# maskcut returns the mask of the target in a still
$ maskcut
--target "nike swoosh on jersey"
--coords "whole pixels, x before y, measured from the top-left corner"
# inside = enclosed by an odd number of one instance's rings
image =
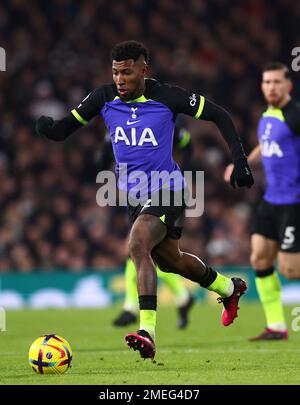
[[[139,122],[142,120],[131,121],[127,120],[127,125],[131,125]]]

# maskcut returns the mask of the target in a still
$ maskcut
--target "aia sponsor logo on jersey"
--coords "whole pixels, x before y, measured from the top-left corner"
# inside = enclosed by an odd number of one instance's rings
[[[152,143],[153,147],[159,145],[151,128],[138,129],[134,127],[128,128],[125,130],[120,126],[118,126],[115,131],[114,143],[122,142],[129,146],[142,146],[146,143],[147,144]]]
[[[271,135],[272,127],[273,127],[272,123],[268,122],[266,125],[264,133],[262,134],[260,143],[261,147],[261,152],[262,156],[267,157],[271,157],[275,155],[276,156],[280,158],[283,157],[283,153],[279,144],[275,141],[270,139]]]
[[[261,152],[262,156],[267,157],[277,156],[277,157],[281,158],[283,157],[283,153],[279,144],[276,142],[272,140],[273,141],[266,140],[264,140],[260,142],[261,146]]]

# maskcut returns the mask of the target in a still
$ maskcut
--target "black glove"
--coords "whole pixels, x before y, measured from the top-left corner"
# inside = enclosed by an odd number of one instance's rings
[[[53,128],[54,121],[53,118],[46,116],[42,116],[37,120],[36,125],[36,132],[40,135],[44,135],[48,137],[51,137]]]
[[[236,188],[236,184],[239,187],[243,187],[247,186],[249,188],[254,184],[254,180],[252,175],[251,170],[248,164],[246,157],[242,157],[234,161],[234,168],[230,178],[230,182],[233,188]]]

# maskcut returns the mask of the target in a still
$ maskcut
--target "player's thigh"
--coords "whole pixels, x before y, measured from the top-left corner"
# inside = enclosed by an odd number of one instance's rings
[[[251,237],[251,265],[257,270],[264,270],[273,266],[276,257],[278,252],[278,242],[274,240],[269,239],[262,235],[254,233]]]
[[[280,251],[278,254],[278,268],[280,273],[288,279],[300,279],[300,252],[295,253],[291,253],[285,252]]]
[[[153,259],[162,271],[167,272],[177,273],[182,259],[182,253],[179,248],[179,241],[174,239],[169,238],[165,238],[161,243],[152,250],[151,254]]]
[[[128,234],[125,240],[123,245],[122,254],[125,260],[129,255],[129,235],[131,234]]]
[[[278,263],[279,271],[288,279],[300,279],[300,204],[291,204],[283,207],[280,219],[280,237],[279,241],[280,249],[278,256]]]
[[[165,237],[167,232],[165,224],[157,217],[153,215],[147,214],[142,214],[144,215],[139,215],[134,223],[130,232],[128,245],[129,247],[129,251],[131,255],[143,254],[146,252],[151,252],[153,248],[159,244]]]

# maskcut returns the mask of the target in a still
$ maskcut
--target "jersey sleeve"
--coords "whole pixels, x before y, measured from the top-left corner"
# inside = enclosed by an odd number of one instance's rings
[[[171,109],[177,114],[182,113],[198,119],[202,119],[206,121],[211,121],[215,123],[219,129],[231,152],[233,161],[246,157],[243,146],[235,128],[234,124],[228,112],[216,104],[208,100],[206,100],[204,96],[190,92],[182,88],[174,86],[170,86],[166,88],[168,104]]]
[[[184,149],[188,147],[188,145],[190,145],[191,136],[190,132],[186,128],[178,126],[175,126],[173,142],[173,146],[176,148],[180,149]]]
[[[93,118],[100,113],[100,109],[101,110],[105,102],[105,94],[103,86],[102,86],[92,91],[76,108],[71,111],[71,112],[78,122],[79,121],[82,125],[85,125]]]
[[[169,101],[171,109],[177,114],[182,113],[188,115],[197,119],[200,119],[202,114],[205,102],[205,97],[177,86],[168,85],[169,87]]]
[[[294,135],[300,136],[300,105],[294,102],[291,102],[286,108],[284,111],[284,114],[286,122],[290,129],[293,131]]]

